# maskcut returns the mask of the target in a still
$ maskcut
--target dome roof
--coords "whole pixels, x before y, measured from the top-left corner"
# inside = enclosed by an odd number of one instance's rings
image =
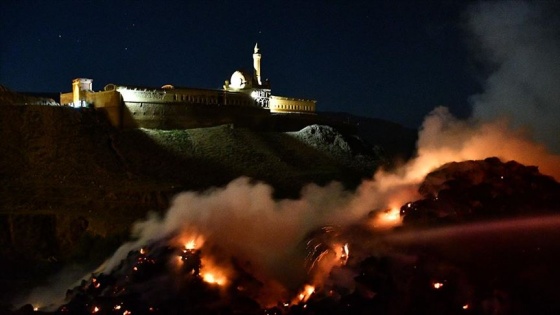
[[[230,81],[230,87],[234,89],[240,89],[251,88],[252,86],[252,75],[249,74],[244,71],[240,70],[236,70],[232,75]]]

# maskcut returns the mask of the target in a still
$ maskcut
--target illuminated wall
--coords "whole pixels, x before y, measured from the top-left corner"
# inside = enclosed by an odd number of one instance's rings
[[[217,90],[190,88],[176,88],[171,85],[166,85],[160,88],[150,88],[107,84],[102,92],[92,92],[92,79],[82,78],[74,79],[72,84],[73,92],[60,94],[61,104],[76,107],[93,107],[105,113],[113,125],[120,127],[135,127],[143,125],[159,126],[159,122],[174,121],[192,122],[194,120],[184,115],[195,115],[205,116],[212,112],[218,122],[223,118],[236,116],[234,110],[239,112],[239,118],[249,113],[260,117],[263,113],[302,114],[314,114],[316,110],[316,100],[311,100],[290,98],[271,95],[270,82],[261,80],[261,55],[260,50],[256,44],[253,51],[253,75],[240,70],[234,72],[229,80],[224,83],[223,90]]]
[[[169,86],[163,89],[155,89],[108,85],[104,89],[117,91],[122,97],[124,108],[122,115],[122,127],[169,128],[189,128],[210,126],[237,122],[242,124],[248,121],[254,123],[253,118],[258,122],[266,112],[256,106],[254,99],[244,93],[205,89],[185,88],[176,88]]]
[[[271,113],[284,114],[314,114],[316,110],[316,100],[311,100],[290,98],[271,95],[270,82],[261,80],[261,55],[260,50],[256,44],[253,53],[253,75],[240,70],[236,71],[231,76],[230,81],[226,81],[222,90],[218,90],[190,88],[176,88],[171,85],[166,85],[160,88],[152,88],[128,86],[111,84],[106,85],[103,91],[93,92],[91,79],[79,78],[73,80],[73,90],[69,93],[60,93],[61,104],[76,107],[92,107],[105,113],[111,123],[116,127],[125,128],[145,127],[150,128],[183,128],[212,125],[232,122],[253,125],[258,124],[264,121],[263,117]]]
[[[60,93],[60,104],[63,105],[68,105],[72,103],[73,103],[73,92],[70,92],[66,93]]]
[[[85,99],[88,104],[92,104],[97,110],[104,113],[113,126],[120,127],[123,125],[122,108],[122,98],[120,94],[116,91],[100,91],[98,92],[89,92],[85,94]]]
[[[152,103],[172,103],[195,104],[205,104],[250,106],[254,106],[254,100],[244,93],[226,92],[227,91],[205,89],[183,88],[172,88],[158,89],[142,88],[126,86],[118,86],[110,84],[105,87],[105,91],[116,91],[120,93],[124,102],[129,103],[149,102]]]
[[[118,127],[122,126],[121,108],[122,100],[120,93],[116,91],[104,91],[94,92],[90,90],[81,90],[75,89],[76,85],[73,85],[73,92],[65,93],[60,93],[60,104],[65,106],[82,107],[92,106],[106,115],[111,124]]]
[[[271,113],[314,113],[316,110],[316,100],[297,99],[284,97],[275,96],[271,96],[269,102],[269,108]]]

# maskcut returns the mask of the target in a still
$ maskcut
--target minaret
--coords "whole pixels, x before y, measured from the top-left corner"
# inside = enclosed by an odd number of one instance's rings
[[[258,84],[260,86],[262,85],[261,78],[261,66],[260,68],[261,55],[259,51],[258,44],[259,43],[256,43],[254,49],[253,58],[254,74]]]

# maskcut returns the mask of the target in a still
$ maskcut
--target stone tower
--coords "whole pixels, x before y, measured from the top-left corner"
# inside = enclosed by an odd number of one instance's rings
[[[72,81],[73,90],[73,102],[74,106],[83,106],[86,98],[85,94],[92,91],[92,79],[84,78],[77,78]]]

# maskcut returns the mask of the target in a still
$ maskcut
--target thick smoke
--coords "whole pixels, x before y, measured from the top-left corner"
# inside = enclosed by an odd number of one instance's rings
[[[552,152],[560,154],[560,125],[558,121],[560,114],[560,63],[558,59],[560,55],[560,5],[554,1],[508,1],[496,2],[481,2],[469,10],[469,28],[473,35],[475,46],[480,58],[489,64],[493,70],[484,82],[484,93],[472,97],[474,117],[485,121],[491,121],[497,118],[508,118],[514,128],[526,128],[537,141],[547,145]]]
[[[395,180],[410,183],[419,183],[427,173],[445,163],[484,158],[494,156],[506,160],[515,160],[524,164],[538,166],[541,172],[560,180],[560,157],[554,154],[560,153],[560,124],[556,121],[560,114],[560,65],[558,58],[560,54],[560,7],[553,2],[494,1],[477,3],[468,10],[469,25],[479,58],[488,63],[493,69],[484,84],[484,92],[473,97],[473,117],[466,120],[458,120],[444,107],[435,108],[426,118],[420,130],[417,146],[417,156],[400,169]]]
[[[249,262],[252,273],[264,281],[271,281],[280,283],[287,288],[293,289],[303,284],[306,277],[303,246],[302,242],[310,231],[326,225],[345,226],[366,219],[369,212],[383,206],[394,191],[388,187],[376,185],[374,181],[367,181],[355,192],[347,192],[336,182],[322,188],[312,184],[304,187],[299,200],[274,200],[273,189],[264,183],[255,183],[247,178],[238,178],[223,188],[217,188],[203,193],[187,192],[177,195],[164,218],[152,217],[135,225],[134,232],[137,241],[123,245],[104,267],[106,271],[112,269],[130,250],[138,248],[152,241],[172,235],[180,234],[201,235],[204,240],[204,249],[214,251],[212,255],[225,258],[234,257],[238,260]]]
[[[445,107],[435,108],[426,118],[419,134],[418,147],[418,156],[403,167],[406,175],[411,180],[421,180],[430,171],[445,163],[481,159],[495,156],[505,161],[514,160],[522,164],[538,166],[541,173],[560,179],[560,156],[551,154],[545,146],[531,141],[527,135],[520,130],[513,129],[505,119],[489,122],[477,122],[472,120],[462,121],[452,116]]]
[[[524,164],[538,166],[541,172],[560,180],[560,158],[549,151],[560,152],[559,125],[556,120],[560,113],[560,63],[556,61],[560,53],[558,34],[559,20],[548,3],[502,2],[484,2],[472,7],[469,12],[469,25],[482,58],[494,68],[484,84],[485,92],[473,97],[474,117],[464,121],[458,120],[444,107],[437,108],[427,116],[420,130],[416,157],[394,172],[378,171],[371,180],[366,180],[353,192],[345,191],[338,183],[323,187],[308,185],[299,200],[273,200],[271,187],[263,183],[255,183],[246,178],[237,179],[225,187],[201,193],[188,192],[178,195],[164,218],[153,217],[135,226],[137,241],[124,245],[105,267],[109,271],[128,251],[154,240],[178,233],[201,234],[205,241],[204,247],[216,249],[212,254],[221,258],[235,257],[239,260],[250,262],[251,272],[261,279],[280,283],[289,289],[307,282],[301,248],[301,243],[309,232],[325,225],[345,226],[364,221],[372,210],[396,209],[417,197],[417,186],[429,172],[446,163],[485,158],[495,156],[505,161],[514,160]]]
[[[90,266],[68,265],[56,274],[50,277],[46,281],[46,285],[33,288],[33,290],[24,296],[14,298],[13,304],[20,306],[27,304],[31,304],[46,311],[55,311],[64,301],[65,295],[68,289],[77,286],[81,279],[86,279],[89,277],[92,267]]]
[[[124,245],[105,267],[106,271],[114,267],[128,252],[152,241],[179,234],[200,235],[204,240],[204,250],[215,260],[227,262],[233,256],[239,261],[246,262],[250,272],[266,283],[281,284],[283,288],[292,290],[310,280],[315,283],[322,283],[329,274],[329,268],[321,268],[321,275],[306,275],[302,242],[309,232],[326,225],[345,227],[353,224],[369,222],[368,215],[374,210],[397,209],[405,203],[416,199],[418,185],[430,171],[446,163],[497,156],[503,160],[515,160],[524,164],[539,166],[542,173],[560,178],[560,157],[550,154],[543,145],[533,143],[521,132],[513,132],[507,122],[502,120],[482,123],[458,120],[450,114],[446,108],[439,107],[427,116],[419,134],[417,157],[393,172],[379,171],[370,180],[366,180],[353,192],[346,191],[337,183],[322,187],[311,184],[304,188],[299,200],[274,200],[273,190],[268,184],[252,182],[249,178],[240,178],[223,187],[204,192],[187,192],[178,194],[164,218],[154,216],[135,225],[134,232],[137,241]],[[380,226],[384,212],[378,211],[379,220],[370,226]],[[273,299],[280,296],[267,297]]]
[[[557,59],[560,53],[557,37],[558,19],[545,9],[549,4],[530,4],[522,2],[493,2],[476,5],[470,12],[470,26],[487,60],[494,64],[496,71],[491,74],[485,85],[486,91],[474,98],[474,119],[461,121],[452,116],[446,108],[437,108],[427,116],[420,130],[416,157],[393,172],[380,170],[370,180],[366,180],[353,192],[346,191],[337,183],[322,187],[311,184],[303,189],[300,200],[274,200],[272,188],[268,184],[254,182],[247,178],[236,179],[225,187],[202,192],[185,192],[177,195],[164,217],[154,215],[135,225],[133,234],[136,240],[123,245],[101,270],[111,271],[127,253],[153,241],[184,233],[201,236],[204,241],[204,251],[226,264],[230,256],[248,264],[242,265],[262,281],[280,284],[289,290],[302,285],[311,278],[326,277],[330,270],[323,270],[324,274],[311,276],[306,274],[302,244],[309,232],[326,225],[343,227],[360,222],[366,222],[371,211],[398,208],[407,202],[415,200],[418,185],[430,171],[446,163],[497,156],[503,160],[515,160],[523,164],[539,166],[541,172],[560,179],[560,157],[550,154],[549,149],[560,152],[558,133],[560,126],[555,120],[560,116],[560,63]],[[549,147],[530,141],[531,134]]]

